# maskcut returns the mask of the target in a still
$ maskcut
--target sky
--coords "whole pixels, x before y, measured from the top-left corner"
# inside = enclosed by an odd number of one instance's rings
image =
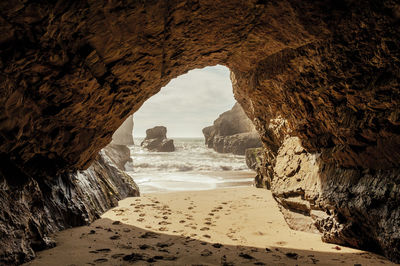
[[[212,125],[214,120],[222,113],[232,108],[235,102],[232,90],[232,86],[229,75],[229,69],[223,66],[218,65],[216,66],[193,70],[172,80],[155,95],[146,101],[138,111],[133,116],[134,124],[133,137],[145,137],[145,133],[146,129],[161,125],[167,127],[167,137],[171,138],[176,137],[203,137],[202,130],[204,127]]]

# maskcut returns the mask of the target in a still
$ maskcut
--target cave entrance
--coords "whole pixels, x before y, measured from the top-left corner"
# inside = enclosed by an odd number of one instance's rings
[[[143,106],[133,115],[134,124],[133,135],[136,143],[130,146],[132,163],[126,166],[127,171],[139,186],[142,193],[196,190],[207,190],[221,187],[244,186],[251,186],[255,174],[247,167],[244,154],[239,155],[227,152],[223,153],[216,151],[205,144],[205,140],[202,130],[213,124],[219,115],[231,109],[237,103],[233,96],[229,68],[220,65],[193,70],[173,80],[158,93],[145,102]],[[161,152],[159,147],[140,146],[146,136],[146,130],[157,126],[164,126],[167,131],[167,138],[173,140],[175,150],[171,152]],[[225,129],[233,126],[224,124]],[[233,123],[237,121],[227,121]]]

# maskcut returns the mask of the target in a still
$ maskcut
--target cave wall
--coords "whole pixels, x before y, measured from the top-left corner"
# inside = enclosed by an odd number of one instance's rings
[[[255,124],[273,165],[287,136],[296,136],[309,154],[320,154],[321,163],[328,165],[326,169],[353,169],[371,172],[371,178],[379,178],[383,172],[389,180],[394,180],[400,163],[400,115],[399,111],[400,49],[400,7],[396,1],[312,0],[249,0],[224,1],[216,0],[138,1],[23,1],[12,0],[0,2],[0,145],[1,171],[8,181],[18,184],[14,191],[22,189],[25,180],[48,180],[51,189],[58,177],[67,172],[86,169],[91,165],[101,148],[110,142],[113,133],[129,115],[138,110],[144,101],[156,93],[172,79],[192,69],[221,63],[230,68],[235,97]],[[399,254],[392,246],[382,245],[389,250],[386,255],[399,261]],[[336,178],[336,172],[330,170],[323,182],[328,183]],[[360,211],[356,217],[360,220],[373,218]],[[376,242],[380,236],[370,232],[368,237]],[[391,237],[385,226],[379,224],[381,232]],[[385,243],[398,243],[397,235]],[[384,195],[383,208],[391,201]],[[274,166],[264,170],[274,175]],[[341,212],[349,219],[354,213]],[[363,195],[361,191],[354,191],[356,197]],[[335,242],[345,238],[339,234]]]
[[[56,244],[51,237],[52,233],[66,228],[88,224],[98,218],[107,210],[118,205],[118,201],[129,196],[139,196],[139,189],[130,176],[116,165],[123,165],[130,157],[110,158],[107,154],[114,154],[124,148],[130,151],[126,146],[120,147],[106,146],[98,155],[93,163],[87,170],[61,174],[53,177],[38,177],[32,178],[17,170],[13,171],[13,177],[6,172],[0,170],[0,265],[19,265],[34,258],[35,252],[51,247]]]

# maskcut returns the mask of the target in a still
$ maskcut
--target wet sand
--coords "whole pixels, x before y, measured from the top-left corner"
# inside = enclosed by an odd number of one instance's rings
[[[320,239],[320,235],[290,230],[269,191],[252,187],[239,187],[199,191],[147,194],[137,198],[128,198],[119,202],[119,206],[109,211],[91,225],[71,229],[58,233],[56,237],[58,244],[55,248],[38,253],[38,257],[27,265],[196,265],[384,265],[395,265],[382,257],[372,253],[324,243]]]

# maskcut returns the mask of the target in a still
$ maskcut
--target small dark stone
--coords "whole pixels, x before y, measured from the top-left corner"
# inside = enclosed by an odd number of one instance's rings
[[[221,248],[223,245],[219,243],[216,243],[211,245],[215,248]]]

